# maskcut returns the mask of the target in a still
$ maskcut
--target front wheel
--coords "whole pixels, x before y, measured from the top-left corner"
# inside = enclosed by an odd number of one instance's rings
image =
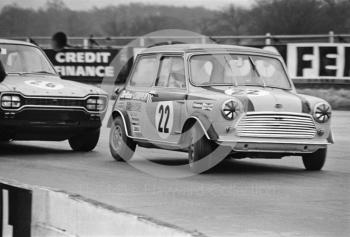
[[[208,140],[200,126],[196,122],[192,128],[190,132],[190,137],[189,142],[190,144],[188,153],[189,161],[189,165],[192,172],[198,174],[208,172],[218,163],[213,155],[213,151],[218,147],[212,141]]]
[[[87,152],[92,151],[97,145],[99,140],[100,134],[100,129],[96,129],[96,130],[87,131],[80,134],[69,139],[69,143],[71,147],[74,151]]]
[[[323,167],[325,163],[327,155],[327,148],[323,148],[325,149],[320,149],[313,153],[309,154],[303,155],[303,161],[305,169],[311,171],[320,171]]]
[[[118,117],[114,119],[111,130],[110,129],[109,145],[110,151],[113,157],[116,161],[129,161],[132,157],[135,151],[136,147],[136,143],[131,139],[127,137],[125,130],[126,129],[122,120],[121,117]]]

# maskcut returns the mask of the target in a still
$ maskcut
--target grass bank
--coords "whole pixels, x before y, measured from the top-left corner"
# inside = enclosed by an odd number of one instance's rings
[[[324,99],[330,103],[334,111],[335,110],[350,110],[350,89],[341,89],[329,88],[327,89],[297,89],[298,93],[314,96]]]

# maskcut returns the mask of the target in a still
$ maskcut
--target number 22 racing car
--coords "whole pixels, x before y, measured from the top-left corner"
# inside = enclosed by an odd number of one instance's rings
[[[330,127],[331,119],[331,106],[322,99],[296,93],[295,87],[287,74],[284,62],[280,55],[272,52],[253,48],[219,45],[187,45],[159,46],[147,49],[138,55],[129,78],[124,88],[116,91],[117,97],[109,123],[110,129],[110,150],[115,160],[129,160],[133,156],[136,146],[184,151],[188,153],[189,164],[192,171],[201,173],[206,171],[218,163],[219,156],[238,158],[281,158],[287,156],[301,156],[306,170],[321,170],[325,162],[328,145],[334,143]],[[220,154],[215,151],[225,148]]]
[[[108,98],[105,92],[98,88],[70,81],[62,80],[56,72],[48,59],[41,49],[34,45],[25,42],[5,40],[0,40],[0,140],[4,141],[15,140],[32,140],[59,141],[68,140],[72,149],[76,151],[92,151],[99,141],[101,123],[106,111]]]

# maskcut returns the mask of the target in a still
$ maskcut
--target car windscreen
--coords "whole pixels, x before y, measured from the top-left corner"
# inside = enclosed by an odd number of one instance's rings
[[[275,58],[260,56],[239,55],[229,54],[210,54],[206,55],[196,55],[191,57],[190,62],[191,81],[196,86],[212,86],[219,85],[242,86],[262,86],[286,89],[291,89],[291,86],[281,61]]]
[[[35,47],[31,46],[10,44],[0,44],[0,60],[7,74],[16,73],[45,73],[56,74],[52,66],[41,50]]]

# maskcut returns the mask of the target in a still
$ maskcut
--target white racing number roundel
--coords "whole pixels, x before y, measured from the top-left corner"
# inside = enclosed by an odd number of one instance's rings
[[[63,85],[58,83],[46,81],[40,80],[28,80],[24,82],[27,83],[25,84],[32,86],[43,89],[53,90],[57,90],[65,88],[64,87]]]
[[[173,102],[160,102],[162,103],[158,103],[158,105],[156,109],[155,119],[155,123],[156,129],[160,137],[164,139],[168,138],[172,132],[174,120],[174,109]]]

